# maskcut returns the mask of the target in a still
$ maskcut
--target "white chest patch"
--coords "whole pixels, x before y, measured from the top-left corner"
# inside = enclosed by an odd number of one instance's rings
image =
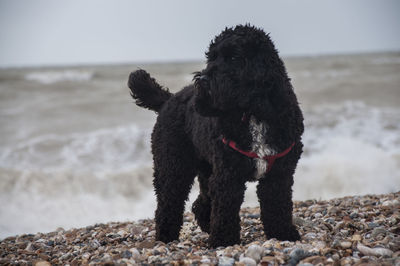
[[[266,124],[258,122],[252,115],[249,122],[249,128],[252,138],[252,151],[256,153],[260,158],[254,158],[256,166],[255,179],[259,179],[267,172],[268,163],[266,160],[262,159],[264,156],[268,156],[276,154],[276,151],[272,149],[269,145],[265,143],[268,128]]]

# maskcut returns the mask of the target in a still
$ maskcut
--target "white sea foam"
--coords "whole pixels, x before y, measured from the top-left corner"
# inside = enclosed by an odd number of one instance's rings
[[[309,114],[304,140],[305,144],[305,153],[299,163],[295,179],[294,194],[295,199],[320,198],[325,199],[348,195],[375,193],[384,193],[393,192],[400,189],[400,175],[398,169],[400,161],[400,124],[398,118],[400,114],[399,110],[384,108],[378,109],[355,102],[348,102],[340,105],[315,108],[314,113]]]
[[[341,78],[352,75],[354,73],[350,70],[346,69],[332,69],[329,71],[325,71],[317,72],[309,70],[305,70],[297,71],[290,74],[294,78],[300,78],[298,77],[305,78],[312,78],[325,79],[329,78],[330,79],[337,78]]]
[[[0,154],[0,166],[6,168],[14,168],[15,165],[20,169],[55,171],[63,171],[72,169],[77,172],[87,171],[106,172],[120,171],[124,169],[129,169],[141,165],[151,164],[149,135],[150,129],[146,130],[142,130],[134,125],[128,126],[97,130],[89,133],[80,133],[60,135],[54,134],[48,134],[22,141],[16,145],[5,149]]]
[[[305,156],[300,162],[295,179],[294,194],[294,198],[303,200],[309,198],[326,199],[348,195],[375,194],[394,192],[400,189],[400,176],[397,169],[398,158],[390,153],[375,145],[356,138],[351,138],[343,136],[333,136],[325,141],[324,149],[309,156]]]
[[[54,230],[58,227],[63,227],[67,229],[73,227],[80,227],[96,223],[111,221],[125,221],[153,217],[155,201],[153,193],[148,189],[151,185],[151,167],[144,167],[125,172],[114,173],[101,177],[91,173],[79,174],[72,172],[57,172],[48,173],[28,171],[12,171],[8,173],[2,172],[3,176],[0,197],[2,203],[0,207],[0,238],[13,234],[43,232]]]
[[[32,72],[25,75],[25,79],[35,81],[44,84],[50,84],[59,82],[64,81],[86,81],[91,80],[93,76],[92,72],[85,71],[71,70],[64,70],[60,71],[48,71]]]

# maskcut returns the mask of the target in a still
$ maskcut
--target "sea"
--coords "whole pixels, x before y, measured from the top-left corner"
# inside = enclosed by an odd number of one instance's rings
[[[61,228],[65,229],[115,221],[121,222],[152,218],[156,207],[156,202],[152,182],[152,157],[150,149],[150,137],[156,117],[154,112],[138,108],[131,98],[126,84],[130,72],[140,68],[148,71],[164,86],[175,92],[193,81],[193,72],[204,68],[205,62],[195,62],[95,65],[0,69],[0,238],[20,234],[52,231]],[[400,52],[385,53],[354,54],[283,58],[305,117],[304,152],[296,170],[293,191],[294,200],[321,199],[368,194],[390,193],[400,190]],[[258,206],[254,183],[249,182],[243,206]],[[198,185],[196,181],[186,206],[188,211],[198,192]]]

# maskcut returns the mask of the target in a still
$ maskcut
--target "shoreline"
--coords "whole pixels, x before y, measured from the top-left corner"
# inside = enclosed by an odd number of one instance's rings
[[[155,240],[154,221],[149,219],[132,222],[98,224],[77,229],[65,230],[61,229],[48,233],[28,234],[8,237],[0,241],[0,264],[39,265],[69,264],[74,265],[126,265],[149,264],[196,265],[279,265],[284,264],[295,265],[299,263],[303,265],[400,265],[400,192],[378,195],[353,196],[328,200],[295,201],[293,210],[294,222],[298,229],[302,239],[296,242],[280,241],[274,239],[266,240],[259,216],[259,208],[242,208],[241,213],[241,245],[209,249],[207,245],[208,234],[202,232],[196,224],[192,213],[185,213],[179,241],[166,244]]]

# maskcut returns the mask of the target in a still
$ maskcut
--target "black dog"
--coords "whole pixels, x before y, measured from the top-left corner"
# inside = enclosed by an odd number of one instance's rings
[[[209,233],[209,243],[212,247],[232,245],[240,242],[240,222],[239,211],[244,198],[247,181],[258,181],[257,192],[261,209],[261,217],[266,237],[294,241],[300,238],[299,234],[292,223],[292,195],[293,175],[302,151],[303,116],[283,63],[268,35],[263,30],[247,25],[240,25],[233,28],[227,28],[211,42],[207,56],[207,66],[203,71],[195,73],[194,84],[186,87],[174,95],[163,88],[144,70],[139,70],[130,74],[128,85],[137,105],[158,112],[158,118],[152,134],[152,151],[154,158],[154,185],[158,204],[155,216],[157,240],[168,242],[178,239],[183,217],[184,205],[196,175],[200,184],[200,194],[192,207],[197,221],[202,230]]]

